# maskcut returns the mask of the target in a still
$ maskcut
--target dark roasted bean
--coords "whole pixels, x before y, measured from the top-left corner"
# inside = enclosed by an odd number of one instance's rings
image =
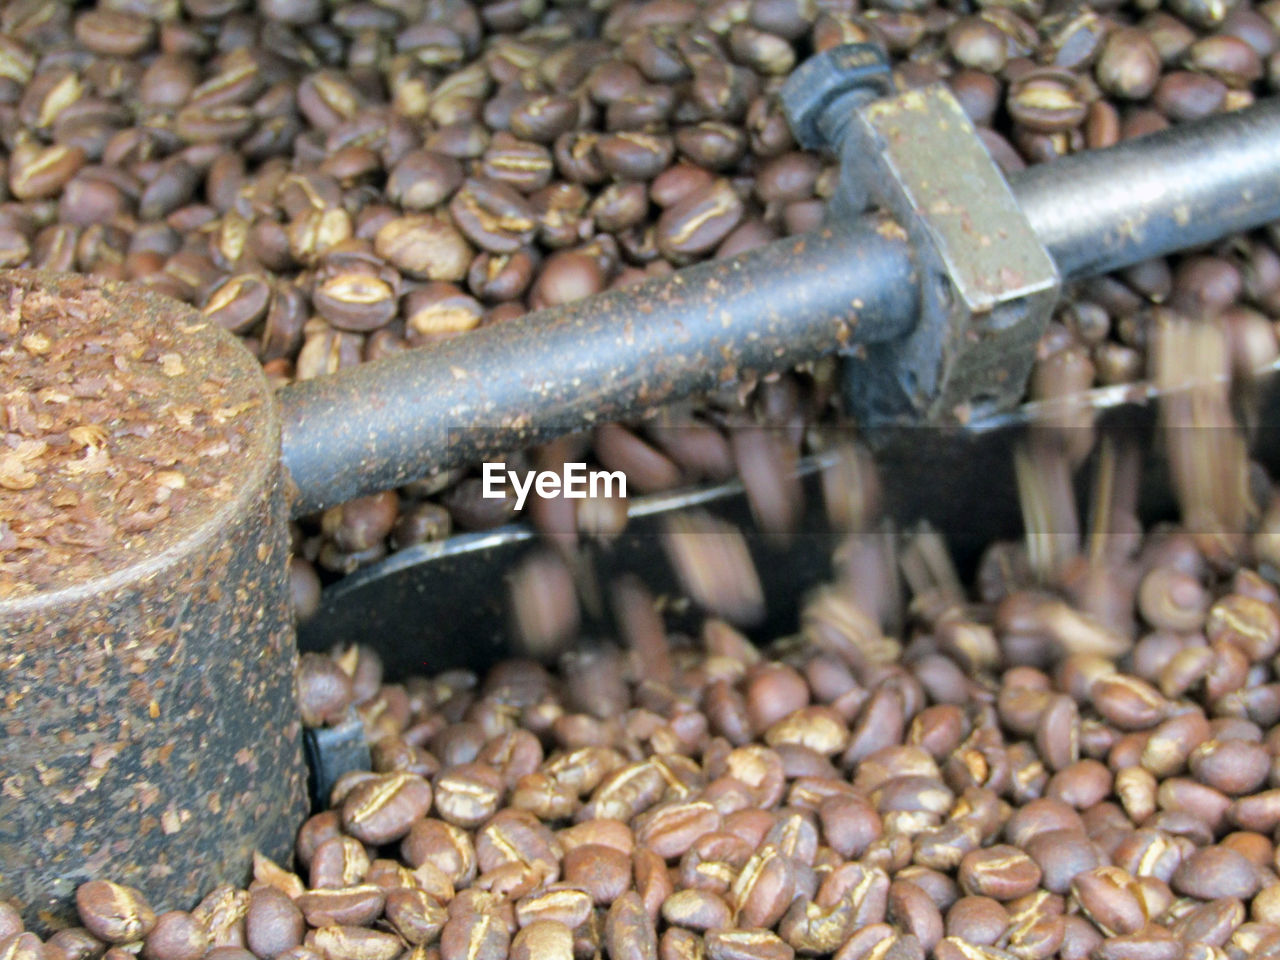
[[[967,893],[990,897],[1003,901],[1023,896],[1035,889],[1041,879],[1041,870],[1027,854],[1017,848],[1005,845],[998,845],[968,854],[960,863],[960,881]]]
[[[245,917],[245,944],[258,957],[274,957],[301,944],[306,930],[303,913],[290,897],[281,891],[272,887],[265,887],[251,892],[247,913]],[[340,921],[326,919],[325,923],[336,923]],[[381,900],[380,894],[378,900],[380,910]]]
[[[80,885],[76,891],[76,906],[81,921],[92,934],[109,943],[126,943],[140,940],[151,931],[157,920],[155,913],[137,889],[107,881],[95,880]]]

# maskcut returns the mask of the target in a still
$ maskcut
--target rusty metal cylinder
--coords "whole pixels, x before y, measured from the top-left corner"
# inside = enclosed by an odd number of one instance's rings
[[[230,335],[204,322],[192,309],[140,290],[61,275],[14,270],[0,275],[0,637],[0,896],[22,905],[28,927],[43,930],[73,916],[73,889],[94,876],[138,886],[157,909],[190,907],[217,883],[247,881],[254,849],[283,858],[305,811],[305,777],[293,677],[296,656],[287,587],[287,523],[279,457],[279,418],[257,361]]]

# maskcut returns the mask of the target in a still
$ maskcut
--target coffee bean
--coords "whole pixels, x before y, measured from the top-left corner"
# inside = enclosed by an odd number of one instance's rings
[[[524,198],[512,188],[500,182],[479,178],[471,178],[466,181],[450,202],[449,210],[458,229],[474,244],[493,253],[512,253],[532,239],[537,225],[536,214]]]
[[[931,952],[944,937],[944,923],[942,914],[932,898],[914,882],[897,881],[890,887],[888,917],[906,932],[915,937],[926,952]]]
[[[1181,864],[1172,879],[1172,886],[1178,893],[1207,900],[1223,897],[1233,897],[1246,900],[1259,890],[1260,880],[1253,865],[1239,853],[1221,846],[1212,846],[1196,851]]]
[[[589,893],[597,905],[607,906],[624,893],[629,885],[632,871],[631,858],[626,854],[611,847],[589,843],[574,848],[566,853],[563,863],[563,875],[565,882],[582,889]]]
[[[1216,112],[1225,100],[1227,88],[1222,82],[1211,77],[1186,71],[1173,71],[1164,75],[1154,91],[1153,105],[1173,122],[1183,122],[1203,117]]]
[[[1078,809],[1086,809],[1101,801],[1111,791],[1113,779],[1109,770],[1099,762],[1090,760],[1081,760],[1054,774],[1046,788],[1046,795],[1061,800]]]
[[[1155,44],[1144,31],[1137,29],[1122,29],[1109,33],[1094,69],[1099,85],[1108,93],[1125,99],[1142,100],[1151,94],[1160,78],[1160,53]]]
[[[265,277],[252,274],[243,274],[229,279],[215,289],[202,309],[204,316],[221,326],[234,332],[246,331],[266,315],[272,292]]]
[[[431,785],[421,778],[407,773],[392,773],[361,784],[348,794],[342,805],[342,820],[344,828],[354,837],[372,845],[389,843],[405,836],[415,821],[425,816],[431,806],[432,798]]]
[[[155,913],[139,891],[134,888],[102,880],[94,880],[80,885],[76,890],[76,906],[81,921],[92,934],[109,943],[126,943],[144,938],[153,928],[157,919]]]
[[[624,180],[645,181],[653,179],[670,164],[675,152],[674,144],[670,138],[640,132],[622,131],[601,136],[594,146],[594,152],[604,172]]]
[[[1087,111],[1087,106],[1076,87],[1074,77],[1068,72],[1042,68],[1026,73],[1010,85],[1006,106],[1017,123],[1034,132],[1051,134],[1071,130],[1083,122]]]
[[[514,937],[509,956],[513,960],[573,960],[573,930],[564,924],[553,920],[539,920],[523,927]]]
[[[1103,866],[1077,875],[1071,882],[1071,892],[1083,910],[1108,936],[1134,932],[1140,929],[1146,921],[1140,900],[1134,891],[1133,878],[1123,870],[1113,867]]]
[[[284,893],[272,887],[264,887],[251,892],[247,913],[245,917],[245,941],[250,950],[259,957],[274,957],[301,944],[306,928],[302,910]]]
[[[1181,955],[1182,945],[1173,939],[1164,928],[1154,925],[1149,925],[1139,932],[1119,936],[1105,940],[1095,949],[1094,956],[1101,960],[1128,960],[1134,958],[1157,960],[1174,960]]]
[[[605,937],[609,956],[621,960],[656,960],[658,944],[656,930],[638,894],[633,891],[617,897],[610,905],[605,926]]]
[[[1171,931],[1177,939],[1187,942],[1198,942],[1217,947],[1224,946],[1235,931],[1245,921],[1245,909],[1242,902],[1233,898],[1220,898],[1193,908],[1176,922]],[[1255,913],[1258,898],[1254,897]]]
[[[159,915],[152,929],[145,938],[142,955],[147,960],[196,960],[205,954],[208,948],[208,939],[202,927],[188,911],[169,911]]]
[[[420,279],[455,282],[464,278],[472,260],[472,251],[461,233],[444,219],[426,214],[392,219],[379,229],[374,240],[374,248],[377,254],[407,275]]]
[[[1052,830],[1038,834],[1027,843],[1026,850],[1042,871],[1042,886],[1051,892],[1061,894],[1069,892],[1073,879],[1078,875],[1102,865],[1102,858],[1093,843],[1081,832],[1070,830]]]
[[[1006,845],[997,845],[992,847],[966,855],[960,865],[960,882],[966,892],[973,895],[988,896],[1001,901],[1011,900],[1029,893],[1041,882],[1041,871],[1032,858],[1017,848]]]
[[[1244,40],[1230,35],[1219,35],[1204,38],[1191,45],[1186,54],[1187,65],[1193,69],[1211,76],[1232,88],[1245,89],[1262,77],[1263,69],[1258,53]]]
[[[141,54],[151,46],[155,37],[155,24],[149,20],[131,13],[106,10],[92,10],[81,14],[76,18],[74,29],[76,39],[91,51],[108,56],[132,57]]]
[[[712,804],[701,801],[686,803],[681,802],[656,807],[641,815],[635,822],[636,840],[665,859],[673,859],[682,855],[700,836],[717,830],[721,823],[720,813]]]
[[[723,899],[710,891],[693,889],[676,892],[664,900],[661,909],[661,916],[667,923],[702,932],[712,929],[728,927],[732,919],[730,909]]]
[[[796,951],[775,934],[765,929],[709,930],[704,939],[706,954],[709,960],[792,960]]]
[[[54,196],[69,182],[85,162],[85,152],[79,147],[55,144],[45,147],[30,142],[17,145],[10,158],[9,171],[9,189],[16,198],[26,200],[42,199]]]
[[[1002,938],[1010,923],[1007,912],[1000,902],[989,897],[969,895],[961,898],[951,906],[946,915],[945,933],[947,937],[980,946],[992,946]]]
[[[448,918],[446,910],[437,900],[423,889],[398,889],[385,894],[385,914],[387,921],[398,934],[409,943],[414,945],[432,943],[438,938]]]
[[[47,948],[34,933],[20,932],[11,935],[0,941],[0,955],[7,960],[42,960]],[[112,948],[108,953],[119,952],[117,948]]]
[[[1261,745],[1239,740],[1218,741],[1208,740],[1196,746],[1188,759],[1192,774],[1204,784],[1229,795],[1253,794],[1266,780],[1271,766],[1270,753]]]
[[[83,927],[67,927],[53,933],[45,942],[45,958],[52,956],[60,960],[93,960],[105,954],[106,946]],[[189,947],[193,952],[195,947]],[[200,947],[203,954],[204,947]]]
[[[743,204],[729,182],[722,179],[714,182],[705,189],[696,191],[664,211],[658,222],[657,233],[659,249],[667,256],[678,262],[713,249],[737,226],[743,215]]]

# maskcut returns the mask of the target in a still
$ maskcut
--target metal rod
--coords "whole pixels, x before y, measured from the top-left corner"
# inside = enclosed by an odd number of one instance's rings
[[[1097,275],[1178,250],[1194,247],[1280,217],[1280,98],[1272,98],[1248,108],[1175,127],[1106,149],[1077,154],[1018,172],[1009,179],[1019,202],[1041,241],[1051,252],[1064,278]]]
[[[855,343],[892,339],[910,330],[917,297],[906,236],[891,222],[868,218],[847,229],[832,229],[776,242],[732,258],[704,263],[643,285],[532,313],[509,324],[489,327],[432,348],[407,352],[336,375],[298,383],[282,391],[284,461],[299,491],[293,512],[299,516],[368,492],[391,488],[440,468],[476,462],[653,407],[743,376],[792,366]]]
[[[753,372],[785,368],[853,345],[891,339],[911,329],[918,299],[910,252],[900,232],[880,219],[866,218],[847,227],[780,241],[731,259],[698,265],[645,284],[530,314],[508,325],[486,328],[462,338],[291,386],[282,392],[284,461],[298,489],[293,513],[301,515],[444,468],[474,462],[653,407]],[[1280,100],[1273,99],[1243,110],[1020,172],[1010,180],[1016,196],[1066,279],[1101,273],[1280,218]]]

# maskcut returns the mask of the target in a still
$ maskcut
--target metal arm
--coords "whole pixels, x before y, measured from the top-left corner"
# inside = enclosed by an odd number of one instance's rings
[[[626,291],[607,293],[424,349],[291,386],[282,392],[284,461],[298,490],[293,512],[301,515],[450,466],[460,465],[654,407],[751,371],[786,368],[814,357],[901,335],[911,329],[918,300],[910,250],[893,224],[870,216],[844,229],[783,240],[728,260],[699,265]],[[1246,109],[1027,170],[1009,179],[1014,193],[1065,279],[1094,275],[1280,219],[1280,101],[1274,98]]]

